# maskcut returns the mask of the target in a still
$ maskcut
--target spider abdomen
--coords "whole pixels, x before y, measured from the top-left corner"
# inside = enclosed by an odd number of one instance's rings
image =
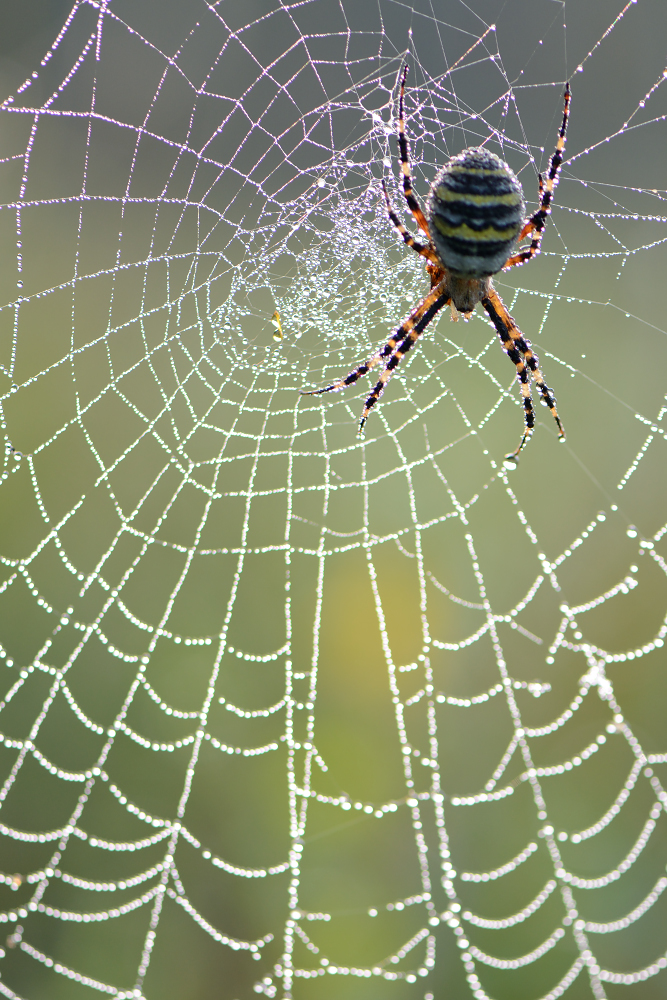
[[[504,266],[511,254],[524,221],[525,206],[521,184],[508,166],[500,157],[485,149],[472,148],[463,151],[438,172],[430,189],[426,212],[431,240],[444,267],[455,274],[473,277],[485,277],[496,273]]]

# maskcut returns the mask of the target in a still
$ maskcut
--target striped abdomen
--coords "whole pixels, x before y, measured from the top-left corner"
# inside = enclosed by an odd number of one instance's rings
[[[478,277],[492,275],[501,269],[511,254],[525,218],[525,206],[521,184],[505,162],[489,150],[472,148],[464,151],[449,162],[436,176],[429,193],[426,212],[431,238],[440,259],[446,269],[457,274]]]

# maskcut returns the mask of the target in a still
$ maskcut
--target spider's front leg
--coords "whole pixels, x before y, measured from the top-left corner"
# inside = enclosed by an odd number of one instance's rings
[[[530,246],[523,250],[519,250],[509,258],[502,270],[508,270],[515,266],[524,264],[538,254],[547,221],[550,214],[555,188],[558,183],[566,138],[566,133],[570,110],[570,103],[571,97],[569,83],[566,84],[564,95],[564,110],[555,150],[551,158],[549,171],[545,180],[540,173],[538,177],[539,191],[539,208],[525,223],[518,237],[518,242],[532,234]]]
[[[404,196],[409,209],[418,225],[429,241],[431,239],[428,225],[422,209],[413,191],[408,140],[405,127],[404,98],[405,85],[409,67],[406,63],[403,73],[400,87],[399,104],[398,135],[399,153],[403,180]]]
[[[560,442],[565,442],[565,432],[556,408],[556,400],[551,389],[547,386],[539,366],[539,360],[532,350],[530,342],[526,340],[507,310],[499,295],[490,282],[488,293],[482,300],[482,305],[493,323],[499,335],[503,348],[515,365],[517,377],[520,385],[524,408],[525,430],[519,445],[514,451],[505,456],[505,463],[516,464],[519,455],[532,435],[535,423],[535,416],[530,386],[532,376],[544,402],[550,410],[557,424]]]
[[[384,197],[387,213],[390,220],[401,236],[406,245],[422,256],[427,258],[432,266],[438,266],[438,258],[430,244],[426,244],[414,238],[400,220],[393,206],[384,180],[382,180],[381,185]]]

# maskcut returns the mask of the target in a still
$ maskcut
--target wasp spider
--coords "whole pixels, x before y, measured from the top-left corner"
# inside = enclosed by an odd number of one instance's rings
[[[408,144],[404,119],[404,90],[408,69],[406,65],[402,77],[399,102],[398,139],[405,201],[423,235],[415,238],[400,221],[382,181],[388,216],[407,246],[425,258],[431,282],[430,292],[400,325],[381,349],[343,378],[324,388],[304,393],[314,395],[346,388],[386,359],[381,376],[365,402],[359,428],[361,432],[371,409],[380,399],[393,372],[438,312],[449,304],[454,320],[460,312],[467,319],[480,301],[497,331],[504,351],[514,363],[523,401],[525,426],[519,446],[504,459],[509,466],[515,463],[534,430],[535,418],[530,386],[532,379],[557,424],[560,442],[566,438],[556,407],[556,401],[539,368],[539,360],[507,310],[494,287],[491,275],[525,263],[538,254],[562,163],[570,101],[569,83],[565,86],[563,118],[547,176],[539,175],[539,209],[526,220],[522,185],[503,159],[483,148],[471,148],[452,158],[437,174],[430,188],[425,213],[413,192]],[[530,236],[530,244],[515,250],[515,244]]]

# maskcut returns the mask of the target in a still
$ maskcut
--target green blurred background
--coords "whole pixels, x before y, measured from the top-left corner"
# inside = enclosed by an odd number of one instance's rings
[[[665,84],[640,105],[665,70],[666,12],[660,0],[634,4],[596,48],[623,6],[613,2],[331,3],[275,6],[234,0],[213,10],[192,0],[108,4],[96,60],[99,7],[82,3],[49,62],[39,65],[69,14],[69,4],[9,0],[0,9],[0,101],[40,71],[12,107],[50,108],[44,115],[4,110],[0,122],[0,389],[8,454],[0,492],[3,571],[0,617],[5,692],[0,871],[22,879],[0,887],[8,924],[0,984],[26,1000],[75,1000],[101,992],[33,958],[13,934],[57,963],[125,995],[157,1000],[242,1000],[256,993],[281,996],[290,871],[253,879],[214,867],[203,851],[245,870],[284,865],[295,833],[303,844],[298,907],[331,919],[298,921],[319,952],[297,937],[293,960],[298,969],[375,967],[428,924],[425,905],[386,907],[422,892],[417,844],[426,840],[435,911],[445,912],[433,803],[423,797],[418,829],[406,800],[433,787],[426,696],[404,708],[415,783],[406,787],[388,660],[404,703],[424,688],[423,619],[437,644],[428,646],[433,692],[468,700],[499,683],[490,638],[448,651],[485,622],[468,534],[495,614],[510,614],[545,568],[596,522],[558,571],[559,592],[545,582],[515,620],[541,643],[501,622],[498,635],[511,679],[550,686],[538,699],[520,685],[514,692],[524,728],[546,726],[568,709],[590,665],[582,651],[548,652],[567,606],[585,605],[630,576],[638,585],[578,615],[575,638],[616,655],[652,642],[665,620],[664,521],[664,240]],[[498,473],[502,455],[518,442],[521,416],[511,370],[480,315],[466,325],[440,318],[370,419],[364,446],[355,437],[364,392],[300,399],[296,390],[324,383],[362,359],[424,292],[424,271],[397,242],[377,203],[378,157],[389,151],[397,175],[392,127],[371,134],[370,108],[387,111],[405,50],[412,67],[408,108],[421,194],[444,158],[498,130],[530,203],[554,142],[566,77],[574,89],[566,162],[542,257],[495,282],[515,318],[537,347],[569,436],[563,448],[540,407],[537,435],[508,480]],[[458,808],[450,799],[481,792],[513,736],[507,701],[502,694],[468,709],[435,700],[437,756],[452,863],[458,873],[495,870],[535,841],[539,848],[512,873],[488,882],[453,880],[462,909],[498,920],[526,906],[555,874],[523,763],[515,755],[499,785],[516,779],[516,793],[498,802]],[[606,667],[628,731],[607,732],[614,713],[593,686],[576,715],[553,734],[528,741],[537,768],[570,759],[602,733],[608,740],[589,761],[542,783],[549,824],[564,834],[590,827],[612,806],[639,754],[664,754],[665,655],[659,648]],[[423,977],[424,942],[389,968],[410,976],[396,980],[327,974],[293,981],[294,1000],[418,1000],[472,995],[453,935],[444,922],[434,928],[436,963]],[[39,905],[83,914],[120,906],[159,883],[168,838],[136,851],[104,850],[90,841],[135,842],[176,819],[181,802],[191,841],[180,836],[173,856],[190,905],[223,936],[253,942],[273,934],[256,955],[219,943],[168,895],[157,919],[153,900],[119,917],[84,923],[26,909],[41,881],[25,877],[53,865],[91,886],[51,877]],[[601,833],[580,844],[556,840],[566,870],[595,879],[622,863],[648,819],[656,791],[642,771],[621,811]],[[627,873],[600,890],[573,889],[581,919],[613,922],[638,906],[665,872],[665,817]],[[579,954],[570,924],[553,950],[516,971],[475,964],[485,993],[501,1000],[548,995]],[[665,954],[665,897],[617,934],[588,934],[601,968],[628,974]],[[529,953],[560,926],[566,910],[558,889],[532,917],[504,931],[463,924],[472,945],[503,960]],[[665,971],[632,985],[609,982],[596,994],[584,969],[565,996],[664,997]],[[78,836],[24,839],[69,824],[85,786]],[[338,803],[292,797],[290,761],[298,784]],[[155,750],[118,731],[107,753],[107,730],[120,720]],[[293,700],[292,758],[284,708],[265,713],[287,696]],[[160,869],[137,887],[105,889],[152,867]],[[156,932],[146,973],[138,975],[152,915]],[[27,739],[61,771],[51,774],[24,746]],[[278,306],[286,336],[276,344],[269,317]],[[279,747],[258,755],[222,752],[215,743],[234,748]],[[382,817],[339,803],[396,807]],[[519,113],[502,114],[509,80]],[[66,780],[98,765],[108,778]],[[622,481],[649,435],[651,440],[631,478]],[[491,23],[497,29],[466,56]],[[327,771],[307,753],[312,741]],[[194,735],[206,732],[193,762]]]

